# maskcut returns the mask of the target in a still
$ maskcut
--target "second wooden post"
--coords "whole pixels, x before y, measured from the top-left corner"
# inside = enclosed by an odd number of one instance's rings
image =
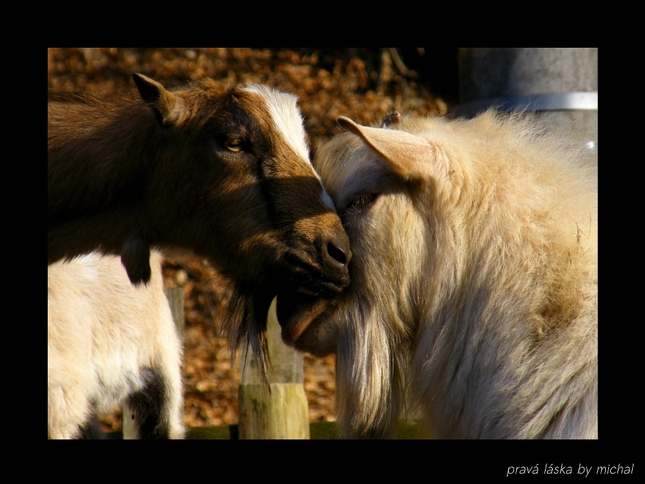
[[[258,367],[253,357],[246,358],[242,363],[241,382],[239,389],[239,419],[238,426],[240,439],[309,439],[309,412],[303,384],[303,356],[295,350],[285,345],[281,340],[279,324],[275,315],[275,299],[270,307],[267,325],[269,352],[272,365],[270,370],[268,386],[263,380]]]

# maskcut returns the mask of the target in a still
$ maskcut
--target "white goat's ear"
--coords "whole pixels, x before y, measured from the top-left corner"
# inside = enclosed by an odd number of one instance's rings
[[[156,81],[141,74],[133,73],[132,77],[136,85],[143,100],[150,105],[153,110],[156,119],[160,125],[165,126],[175,125],[181,120],[183,111],[184,112],[182,99],[165,89],[163,85]]]
[[[340,126],[362,138],[369,146],[386,159],[393,171],[406,180],[415,179],[427,179],[431,174],[431,161],[435,151],[434,147],[425,139],[407,132],[394,129],[375,128],[362,126],[347,117],[341,116],[337,120]]]

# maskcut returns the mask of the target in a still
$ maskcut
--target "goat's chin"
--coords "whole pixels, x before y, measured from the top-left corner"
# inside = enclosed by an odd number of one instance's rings
[[[333,300],[309,295],[300,291],[282,291],[277,294],[276,309],[276,315],[281,328],[283,342],[301,351],[310,353],[315,356],[322,357],[336,352],[335,335],[335,326],[330,323],[329,315],[333,312],[335,305]]]

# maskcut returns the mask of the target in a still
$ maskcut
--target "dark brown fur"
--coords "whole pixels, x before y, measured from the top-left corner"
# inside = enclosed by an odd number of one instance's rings
[[[57,92],[49,92],[48,115],[48,264],[95,250],[120,255],[132,283],[146,282],[150,275],[149,250],[156,247],[181,247],[208,258],[221,273],[234,282],[235,292],[232,319],[241,339],[249,329],[241,323],[244,318],[257,322],[251,332],[263,331],[266,312],[278,285],[302,286],[322,295],[340,291],[347,284],[348,240],[332,207],[323,202],[323,187],[308,162],[287,143],[273,123],[264,98],[260,94],[205,79],[178,90],[168,91],[151,79],[133,75],[139,90],[109,97]]]

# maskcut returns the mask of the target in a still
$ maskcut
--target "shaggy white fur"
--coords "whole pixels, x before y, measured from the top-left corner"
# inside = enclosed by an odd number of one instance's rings
[[[340,429],[347,437],[382,437],[391,435],[405,409],[422,418],[426,435],[444,438],[597,438],[597,169],[583,160],[584,153],[520,114],[506,115],[487,112],[471,120],[405,117],[392,125],[379,128],[361,126],[344,117],[338,120],[347,130],[320,147],[314,163],[341,216],[352,245],[351,282],[348,291],[329,303],[319,316],[299,326],[297,342],[289,339],[290,322],[282,321],[284,340],[316,355],[337,352],[337,404]]]

